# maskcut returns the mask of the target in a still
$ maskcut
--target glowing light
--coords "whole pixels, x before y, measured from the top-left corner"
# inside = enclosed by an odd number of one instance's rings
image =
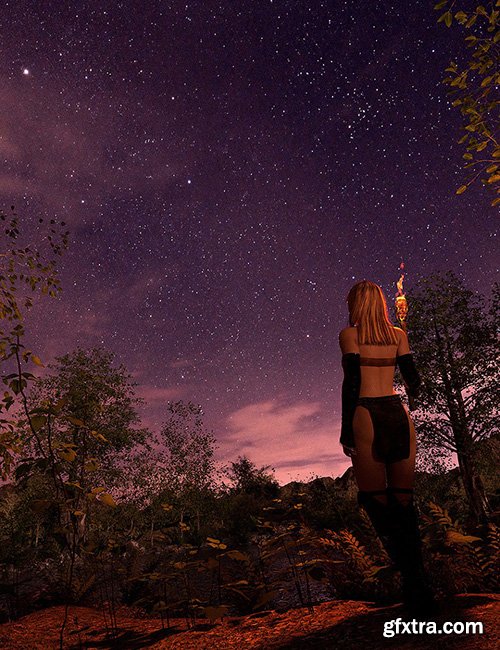
[[[401,271],[401,275],[399,279],[396,284],[398,290],[395,301],[395,306],[397,318],[400,323],[404,323],[407,315],[408,309],[407,301],[405,295],[403,291],[404,269],[404,262],[401,262],[399,269]]]

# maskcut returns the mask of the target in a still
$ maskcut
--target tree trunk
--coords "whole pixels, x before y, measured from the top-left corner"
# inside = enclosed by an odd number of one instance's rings
[[[440,373],[442,378],[445,396],[448,404],[450,422],[453,433],[460,473],[469,504],[469,509],[477,524],[484,524],[488,522],[491,510],[480,475],[476,469],[474,458],[475,451],[473,447],[473,440],[468,427],[466,411],[462,396],[460,383],[454,371],[453,358],[448,331],[444,326],[444,338],[438,328],[436,320],[434,320],[434,326],[440,359]]]
[[[489,520],[491,510],[480,475],[476,470],[474,461],[471,450],[456,451],[462,480],[468,498],[470,510],[477,524],[486,524]]]

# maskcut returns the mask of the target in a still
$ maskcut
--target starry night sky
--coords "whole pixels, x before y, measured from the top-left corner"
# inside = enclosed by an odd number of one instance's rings
[[[496,243],[497,208],[490,207],[491,196],[478,186],[457,197],[455,191],[468,173],[462,169],[461,118],[441,82],[448,62],[466,57],[461,27],[438,25],[433,3],[249,0],[104,3],[93,0],[82,2],[3,2],[0,47],[0,204],[6,213],[13,204],[36,243],[38,217],[64,219],[70,231],[70,247],[59,263],[63,292],[55,299],[37,300],[27,320],[26,343],[46,364],[77,347],[105,346],[132,373],[137,395],[144,397],[143,425],[157,430],[166,418],[166,400],[189,399],[203,407],[205,424],[218,439],[217,459],[225,463],[245,454],[258,465],[272,465],[280,483],[342,473],[351,464],[339,447],[341,371],[337,332],[348,324],[346,294],[355,281],[366,278],[381,285],[392,306],[400,261],[406,261],[405,290],[429,272],[453,269],[471,289],[487,293],[498,270]]]

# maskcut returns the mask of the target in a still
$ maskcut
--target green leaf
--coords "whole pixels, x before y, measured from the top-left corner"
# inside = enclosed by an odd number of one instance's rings
[[[464,153],[466,154],[463,154],[463,158],[467,160],[472,160],[473,158],[472,154],[468,153]]]

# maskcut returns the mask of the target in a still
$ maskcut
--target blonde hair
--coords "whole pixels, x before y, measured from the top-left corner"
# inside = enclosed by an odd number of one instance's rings
[[[386,300],[381,288],[376,284],[367,280],[362,280],[354,285],[349,292],[347,298],[351,327],[357,324],[358,336],[358,344],[390,345],[399,343],[397,334],[389,318]]]

